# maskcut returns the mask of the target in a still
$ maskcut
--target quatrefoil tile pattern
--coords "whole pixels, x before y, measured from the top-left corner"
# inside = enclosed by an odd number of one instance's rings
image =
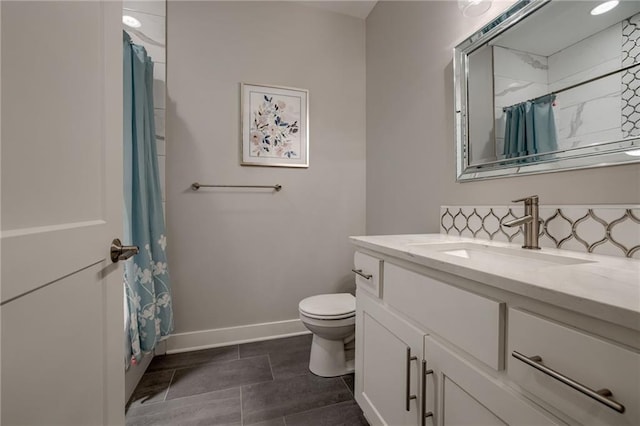
[[[619,256],[640,259],[640,205],[598,205],[594,206],[540,206],[540,247],[558,248],[606,255]],[[523,206],[441,206],[440,225],[441,233],[445,234],[516,243],[523,243],[522,228],[510,228],[500,225],[504,222],[523,215]]]
[[[640,135],[640,70],[637,68],[632,68],[622,73],[621,82],[621,99],[622,103],[621,108],[622,119],[621,126],[624,138]],[[637,14],[627,20],[623,21],[622,26],[622,67],[638,63],[640,59],[640,14]]]

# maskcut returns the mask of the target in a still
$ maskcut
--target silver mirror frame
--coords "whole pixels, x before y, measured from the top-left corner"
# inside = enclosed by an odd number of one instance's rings
[[[537,154],[535,162],[523,164],[522,160],[528,157],[501,160],[475,165],[469,165],[468,114],[468,55],[553,0],[519,0],[510,8],[454,48],[454,118],[456,142],[456,181],[461,182],[572,170],[635,163],[640,162],[640,156],[631,156],[625,152],[640,149],[640,139],[629,139],[621,141],[613,141],[597,145],[568,150]]]

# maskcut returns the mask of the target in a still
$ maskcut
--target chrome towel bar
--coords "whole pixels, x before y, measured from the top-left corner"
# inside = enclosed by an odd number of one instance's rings
[[[277,192],[281,190],[282,186],[278,184],[274,185],[215,185],[201,184],[197,182],[191,183],[191,189],[195,191],[199,190],[202,187],[207,187],[230,188],[268,188],[273,189]]]

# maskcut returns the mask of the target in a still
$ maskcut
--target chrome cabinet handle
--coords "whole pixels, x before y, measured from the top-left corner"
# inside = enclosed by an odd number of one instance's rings
[[[374,275],[370,275],[364,274],[362,269],[352,269],[352,273],[353,272],[362,277],[366,279],[367,280],[371,279],[373,276]]]
[[[122,245],[121,240],[117,238],[112,241],[110,248],[110,256],[111,260],[115,263],[121,260],[126,260],[135,255],[139,253],[139,247],[134,245],[130,246]]]
[[[539,356],[528,357],[516,351],[512,351],[512,356],[517,359],[532,367],[574,389],[595,400],[620,413],[625,413],[625,406],[608,397],[612,396],[612,392],[608,389],[602,389],[595,391],[572,379],[542,364],[542,358]]]
[[[406,407],[406,411],[410,411],[410,401],[418,398],[416,394],[412,395],[410,392],[410,386],[411,376],[410,372],[411,370],[411,361],[417,361],[417,356],[411,356],[411,348],[407,346],[406,351]]]
[[[433,370],[427,368],[427,361],[422,359],[422,378],[421,395],[422,399],[421,408],[421,426],[426,426],[426,419],[433,416],[433,411],[426,412],[426,388],[427,376],[433,373]]]

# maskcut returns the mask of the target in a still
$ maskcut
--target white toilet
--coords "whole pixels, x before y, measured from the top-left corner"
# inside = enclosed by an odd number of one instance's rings
[[[312,373],[324,377],[334,377],[354,372],[354,365],[353,356],[355,344],[355,297],[348,293],[340,293],[338,294],[323,294],[309,297],[302,300],[299,304],[300,319],[313,334],[313,338],[309,366]]]

